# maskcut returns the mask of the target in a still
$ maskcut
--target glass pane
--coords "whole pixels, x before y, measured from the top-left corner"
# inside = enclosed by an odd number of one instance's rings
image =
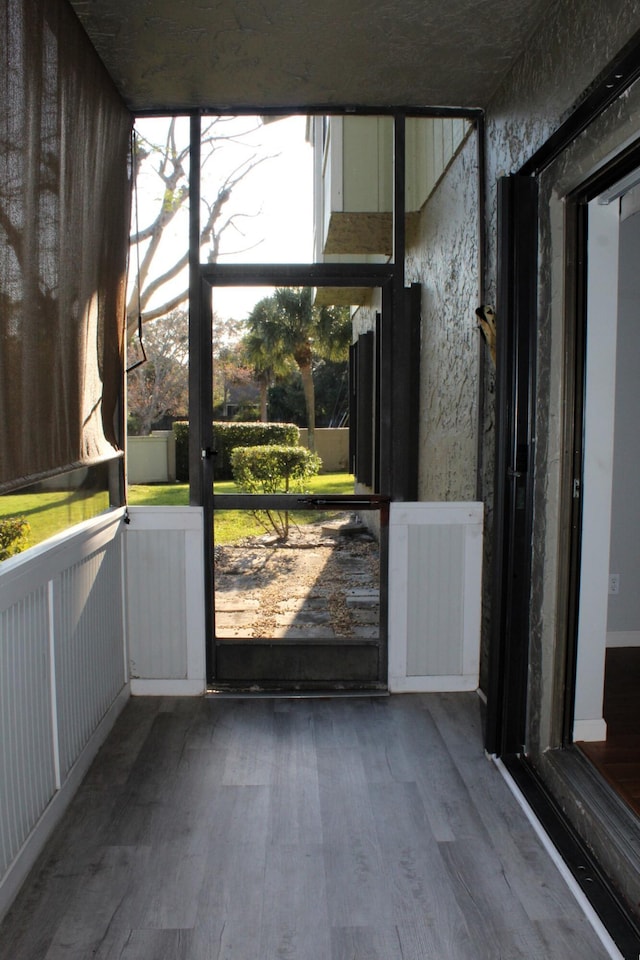
[[[119,470],[120,460],[72,471],[37,483],[0,497],[0,560],[19,553],[80,522],[94,517],[110,508],[109,475],[111,470]]]
[[[304,116],[274,117],[205,117],[202,127],[201,227],[204,242],[200,262],[241,263],[311,263],[313,259],[313,155],[308,119]]]
[[[305,432],[313,421],[317,431],[348,426],[349,398],[348,380],[349,348],[352,339],[352,314],[347,305],[336,305],[319,300],[321,290],[308,287],[214,287],[212,291],[213,326],[213,421],[256,421],[294,424]],[[220,470],[224,456],[216,460],[216,479],[232,479]],[[347,469],[347,452],[346,448],[342,461],[329,469]],[[307,446],[306,435],[299,440]],[[220,441],[217,437],[214,445],[218,450]],[[272,439],[261,442],[286,442]]]
[[[279,639],[298,642],[328,640],[336,642],[352,640],[377,640],[379,636],[379,548],[375,534],[359,516],[348,512],[289,512],[287,540],[279,540],[265,513],[219,511],[214,520],[215,559],[214,569],[216,639]],[[233,524],[236,528],[235,538],[226,542],[225,534]],[[284,523],[282,514],[275,522]]]

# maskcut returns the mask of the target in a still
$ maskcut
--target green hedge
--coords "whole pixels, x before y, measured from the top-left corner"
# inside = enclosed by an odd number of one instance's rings
[[[213,427],[213,447],[217,454],[214,460],[214,480],[233,480],[231,461],[231,453],[234,448],[278,445],[299,446],[299,431],[296,425],[285,423],[240,422],[214,422]],[[176,438],[176,479],[180,482],[188,482],[189,476],[189,426],[187,421],[176,421],[173,426],[174,434]]]

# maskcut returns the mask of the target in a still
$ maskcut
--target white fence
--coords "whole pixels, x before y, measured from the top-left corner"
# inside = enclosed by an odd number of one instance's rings
[[[315,428],[315,437],[316,451],[322,460],[322,473],[341,472],[347,472],[349,468],[349,428]],[[300,445],[308,447],[308,430],[300,427]]]
[[[153,431],[149,437],[129,437],[127,441],[127,469],[129,484],[170,483],[176,480],[176,450],[175,437],[172,431]],[[347,471],[349,458],[349,428],[315,428],[316,449],[323,462],[322,471],[326,473]],[[299,428],[300,444],[304,446],[308,445],[306,428]]]
[[[68,802],[127,698],[122,571],[121,511],[115,511],[77,527],[24,554],[3,562],[0,568],[0,917],[5,912],[49,833]]]
[[[169,483],[176,481],[176,443],[173,431],[153,431],[150,436],[140,437],[128,437],[127,442],[127,479],[130,484]]]

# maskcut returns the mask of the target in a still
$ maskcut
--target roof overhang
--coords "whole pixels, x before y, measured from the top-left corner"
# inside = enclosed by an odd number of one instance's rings
[[[191,111],[200,109],[231,110],[360,106],[387,107],[450,106],[472,108],[484,107],[523,48],[548,4],[548,0],[381,0],[373,6],[369,0],[332,0],[312,4],[286,0],[160,0],[70,0],[124,100],[134,113]]]

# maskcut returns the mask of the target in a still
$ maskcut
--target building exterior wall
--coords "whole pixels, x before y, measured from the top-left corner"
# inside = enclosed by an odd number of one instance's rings
[[[494,370],[476,327],[474,311],[482,299],[495,304],[497,281],[497,179],[518,171],[580,103],[592,83],[640,28],[640,8],[622,0],[603,5],[595,0],[572,0],[550,4],[547,16],[486,110],[485,195],[478,195],[476,138],[469,136],[421,212],[418,229],[407,248],[407,281],[422,283],[419,498],[423,500],[481,499],[485,504],[485,538],[481,688],[487,690],[492,574],[491,541],[495,434]],[[613,844],[596,816],[589,814],[577,791],[560,778],[552,749],[561,745],[566,641],[559,582],[569,561],[563,543],[561,495],[568,478],[563,476],[565,377],[564,196],[640,134],[640,91],[637,84],[585,131],[540,178],[538,307],[533,549],[532,556],[527,751],[567,813],[631,905],[640,901],[640,885],[622,844]],[[481,233],[477,213],[484,205],[485,215]],[[499,304],[496,324],[500,335]]]
[[[475,499],[476,485],[478,398],[478,374],[480,359],[480,343],[474,312],[478,302],[479,270],[478,251],[479,247],[477,145],[475,133],[469,137],[421,212],[416,241],[407,248],[406,283],[417,282],[422,285],[421,370],[419,418],[419,499],[427,501],[465,501]]]
[[[557,600],[555,593],[558,559],[560,460],[562,437],[563,275],[563,242],[561,201],[553,200],[581,181],[615,149],[611,130],[619,129],[623,139],[633,132],[628,120],[622,125],[620,102],[609,110],[609,136],[604,129],[587,130],[570,151],[577,159],[562,158],[542,179],[540,205],[538,342],[536,413],[535,508],[531,607],[530,746],[534,752],[558,744],[553,718]],[[495,297],[497,216],[496,207],[496,182],[500,176],[516,171],[537,150],[564,119],[595,78],[640,27],[640,13],[635,5],[618,1],[604,7],[598,2],[553,3],[546,20],[490,105],[486,115],[487,263],[485,283],[489,298]],[[558,164],[574,168],[568,178],[560,175]],[[485,490],[489,488],[492,465],[486,462]]]
[[[485,498],[485,540],[484,579],[490,566],[487,553],[490,549],[490,499],[479,483],[484,457],[493,458],[493,434],[486,424],[480,437],[481,410],[493,407],[494,370],[476,324],[475,310],[480,302],[480,209],[477,132],[471,129],[421,211],[417,228],[408,232],[405,282],[422,284],[421,318],[418,499],[424,501],[461,502]],[[483,689],[487,687],[488,645],[485,638],[481,650],[480,684]],[[483,635],[488,636],[489,604],[483,601]]]
[[[534,514],[530,608],[529,688],[526,750],[563,808],[631,905],[639,903],[640,884],[626,852],[624,831],[619,832],[619,843],[612,842],[600,816],[590,813],[583,797],[562,775],[553,748],[561,745],[564,689],[565,633],[563,602],[558,585],[566,571],[568,556],[563,543],[561,495],[568,478],[562,474],[565,440],[563,416],[566,384],[564,364],[566,341],[565,290],[565,259],[566,247],[564,197],[640,134],[640,90],[636,86],[614,103],[540,176],[537,358],[535,413]],[[564,121],[592,83],[640,28],[640,10],[632,3],[580,2],[552,3],[545,20],[486,111],[486,201],[484,286],[487,300],[493,303],[496,293],[497,263],[497,178],[517,171]],[[480,499],[492,502],[493,453],[487,443],[481,467]],[[487,393],[482,411],[481,435],[493,434],[493,405]],[[489,604],[490,586],[485,569],[485,605]],[[500,337],[500,315],[498,303],[497,326]]]
[[[423,500],[484,500],[486,519],[481,687],[486,690],[492,583],[492,548],[491,539],[494,465],[495,373],[476,326],[474,311],[481,301],[496,303],[497,179],[518,170],[564,120],[592,82],[640,26],[640,12],[621,0],[604,6],[594,0],[552,3],[546,18],[486,111],[486,197],[479,197],[475,135],[469,136],[422,210],[415,238],[407,247],[407,281],[422,283],[419,498]],[[554,742],[552,696],[555,673],[555,585],[559,528],[559,448],[561,444],[562,355],[561,331],[551,329],[552,269],[554,265],[549,247],[551,212],[542,210],[541,237],[537,419],[535,540],[532,585],[532,663],[531,678],[533,710],[530,737],[535,750]],[[481,250],[478,213],[486,200]],[[550,702],[539,704],[543,692]]]

